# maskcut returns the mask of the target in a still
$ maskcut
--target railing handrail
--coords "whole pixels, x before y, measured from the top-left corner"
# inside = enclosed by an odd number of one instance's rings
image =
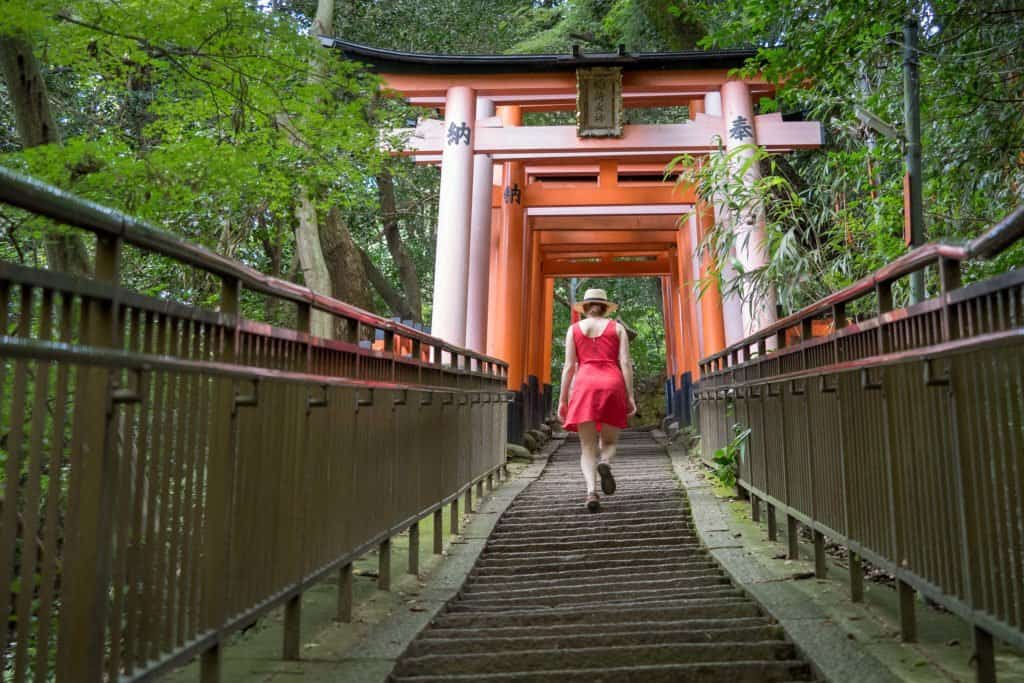
[[[405,338],[424,342],[439,350],[507,368],[505,361],[452,344],[409,326],[377,315],[347,303],[315,292],[301,285],[264,274],[240,262],[183,239],[151,224],[119,211],[85,199],[59,188],[0,166],[0,201],[42,216],[98,234],[120,238],[129,244],[176,260],[222,278],[236,280],[248,289],[281,299],[308,305],[317,310],[349,319]]]
[[[251,381],[271,381],[373,390],[414,391],[425,394],[455,394],[491,395],[496,402],[511,402],[510,394],[503,389],[409,385],[409,383],[322,375],[309,372],[291,371],[207,360],[186,359],[167,355],[155,355],[119,349],[90,347],[57,341],[38,340],[0,334],[0,358],[43,361],[137,371],[163,371]]]
[[[832,310],[835,306],[853,301],[875,291],[878,285],[892,282],[904,276],[943,259],[960,262],[978,259],[991,259],[1020,239],[1024,237],[1024,204],[1022,204],[980,236],[963,244],[932,242],[912,250],[871,274],[769,325],[720,351],[710,355],[701,360],[702,365],[721,358],[726,358],[739,348],[748,348],[752,345]]]

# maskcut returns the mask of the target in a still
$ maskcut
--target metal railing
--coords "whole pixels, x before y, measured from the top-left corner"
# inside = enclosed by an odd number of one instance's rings
[[[797,557],[797,524],[804,524],[813,531],[817,572],[825,573],[824,537],[849,548],[852,598],[862,599],[862,557],[897,577],[904,639],[914,640],[914,590],[954,612],[974,626],[979,680],[995,680],[992,636],[1024,647],[1024,431],[1024,270],[1015,270],[969,286],[960,286],[961,261],[992,257],[1024,236],[1024,208],[1020,208],[981,237],[963,247],[933,244],[916,249],[887,267],[701,362],[702,378],[698,391],[703,458],[735,439],[736,431],[751,429],[739,467],[739,485],[750,493],[754,518],[759,518],[761,501],[767,505],[769,536],[776,538],[776,510],[787,514],[790,557]],[[940,296],[905,308],[893,310],[892,283],[925,268],[936,268]],[[878,301],[875,314],[853,322],[847,315],[856,300],[872,295]],[[815,338],[814,328],[830,331]]]
[[[286,604],[284,656],[298,658],[301,594],[331,572],[339,571],[339,618],[351,618],[351,562],[376,547],[380,550],[380,585],[390,581],[390,538],[409,530],[411,571],[416,571],[420,519],[433,514],[436,553],[440,552],[442,506],[451,504],[451,524],[458,529],[458,500],[502,477],[508,399],[505,364],[284,281],[268,277],[125,215],[0,168],[0,201],[95,234],[95,275],[91,279],[0,263],[0,453],[5,458],[0,534],[0,586],[8,587],[0,666],[4,680],[82,682],[150,679],[200,654],[204,681],[219,679],[220,646],[230,634],[277,605]],[[119,286],[122,245],[131,245],[213,274],[223,281],[218,312],[145,296]],[[239,298],[242,287],[297,305],[298,329],[281,329],[239,317]],[[313,309],[350,322],[356,329],[355,342],[316,338],[308,333]],[[358,341],[369,330],[382,331],[383,342],[370,347]]]

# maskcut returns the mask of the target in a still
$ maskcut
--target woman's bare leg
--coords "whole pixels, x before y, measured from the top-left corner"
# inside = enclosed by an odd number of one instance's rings
[[[602,428],[600,434],[600,461],[610,465],[616,453],[619,436],[621,430],[616,427],[602,423]]]
[[[598,434],[595,422],[587,422],[578,424],[578,432],[581,443],[581,466],[587,489],[587,494],[596,493],[596,469],[598,453]]]

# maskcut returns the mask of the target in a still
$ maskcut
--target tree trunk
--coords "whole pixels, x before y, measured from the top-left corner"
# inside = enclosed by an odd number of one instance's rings
[[[404,297],[413,318],[418,322],[422,321],[422,303],[420,285],[416,266],[404,245],[400,234],[397,214],[393,179],[389,171],[385,170],[377,176],[377,182],[384,235],[391,255],[398,271]]]
[[[306,187],[300,187],[295,212],[297,226],[295,231],[296,249],[304,281],[307,287],[317,293],[326,294],[332,292],[331,279],[326,260],[321,245],[316,207],[310,199]],[[333,337],[332,315],[313,310],[311,317],[311,333],[315,336],[327,338]]]
[[[360,249],[361,261],[370,283],[384,301],[394,315],[406,320],[414,318],[411,308],[402,293],[392,285],[384,273],[380,271],[365,250]]]
[[[22,146],[26,149],[47,144],[60,144],[61,136],[50,106],[47,88],[38,62],[29,43],[20,36],[0,36],[0,66],[12,106],[16,126]],[[64,230],[56,229],[48,231],[46,242],[47,263],[51,269],[68,272],[87,273],[92,270],[86,246],[80,235]]]
[[[330,280],[333,284],[332,293],[334,297],[352,305],[368,310],[373,309],[373,297],[367,285],[367,274],[362,261],[361,251],[355,243],[342,219],[341,212],[337,207],[332,207],[325,219],[320,235],[321,245]],[[340,332],[345,332],[346,338],[353,339],[354,329],[345,330],[342,324],[335,328]]]
[[[297,226],[295,232],[296,250],[306,286],[315,292],[325,294],[332,292],[331,278],[321,244],[321,236],[316,207],[310,198],[308,188],[302,186],[299,190],[295,211]],[[318,0],[315,20],[310,29],[310,36],[315,41],[320,34],[330,34],[333,23],[334,0]],[[332,316],[313,310],[310,320],[312,334],[320,337],[331,338],[333,329]],[[317,80],[322,75],[322,66],[318,63],[320,59],[315,59],[310,72],[310,80]],[[299,140],[292,140],[293,144],[300,144]]]

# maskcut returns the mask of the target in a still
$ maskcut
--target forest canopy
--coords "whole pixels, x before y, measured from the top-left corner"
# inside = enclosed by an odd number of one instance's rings
[[[0,147],[1,163],[150,221],[273,275],[292,279],[376,312],[429,323],[436,229],[438,172],[381,155],[377,133],[422,114],[379,94],[375,77],[323,47],[311,36],[327,33],[384,48],[445,53],[516,53],[612,50],[649,51],[744,47],[759,48],[747,69],[782,81],[777,97],[760,101],[760,112],[778,111],[824,122],[830,144],[819,150],[763,159],[772,258],[761,276],[779,289],[782,314],[851,282],[904,253],[901,142],[872,133],[856,114],[864,109],[900,129],[903,103],[902,27],[907,15],[919,20],[926,238],[961,239],[975,235],[1020,202],[1024,157],[1022,9],[1007,0],[973,3],[950,0],[569,0],[300,0],[45,0],[7,5],[0,19]],[[88,268],[81,241],[7,209],[0,211],[3,259],[72,270]],[[145,292],[213,305],[216,283],[154,260],[126,259],[125,282]],[[622,281],[618,296],[635,302],[637,322],[656,314],[661,294],[648,281]],[[244,302],[246,315],[288,325],[293,312],[250,297]],[[1024,257],[1020,246],[991,264],[972,265],[967,280],[1020,265]],[[660,340],[656,325],[644,324],[644,356],[655,366]],[[679,117],[679,111],[648,112],[649,120]]]

